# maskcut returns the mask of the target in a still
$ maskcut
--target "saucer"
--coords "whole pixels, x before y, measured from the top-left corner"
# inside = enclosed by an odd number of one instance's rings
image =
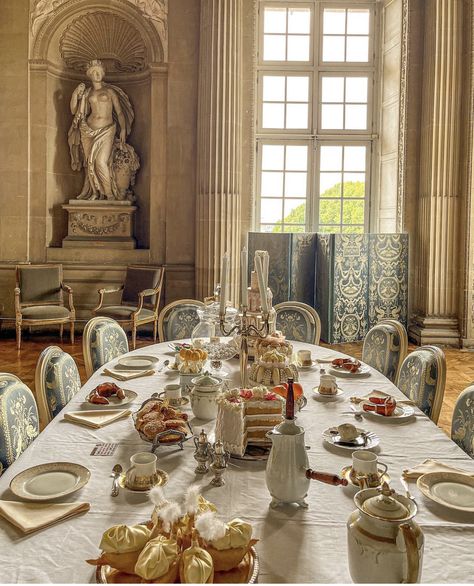
[[[183,406],[189,404],[189,400],[190,401],[188,397],[184,397],[182,396],[176,404],[172,403],[168,400],[170,407],[178,407]],[[158,398],[165,399],[165,391],[163,391],[158,394]]]
[[[131,468],[129,468],[126,472],[121,474],[118,480],[118,483],[120,487],[131,492],[138,493],[145,493],[147,492],[156,486],[163,486],[168,482],[169,476],[164,470],[158,469],[156,471],[154,484],[148,488],[142,489],[138,489],[132,488],[127,485],[127,475]]]
[[[345,479],[353,486],[359,488],[361,484],[351,476],[352,466],[350,465],[343,468],[340,474]],[[379,476],[379,483],[375,485],[371,484],[369,488],[375,488],[379,486],[384,482],[390,482],[390,476],[387,472],[383,473],[383,468],[378,468]]]
[[[325,442],[336,447],[347,450],[367,449],[371,449],[377,446],[380,442],[380,438],[375,433],[366,431],[366,430],[360,428],[356,428],[359,435],[355,439],[353,442],[342,442],[338,433],[337,427],[330,427],[323,432],[323,438]],[[365,442],[363,441],[365,436]]]
[[[296,360],[296,365],[298,369],[305,370],[311,370],[318,366],[318,362],[315,360],[311,360],[312,363],[307,365],[303,365],[297,361]]]
[[[328,395],[323,394],[319,393],[318,388],[317,386],[312,388],[314,398],[319,401],[326,401],[328,402],[337,400],[344,394],[343,390],[338,387],[337,390],[336,394]]]

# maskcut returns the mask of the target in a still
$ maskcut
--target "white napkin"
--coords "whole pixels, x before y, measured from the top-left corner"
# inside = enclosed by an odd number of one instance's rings
[[[25,534],[29,534],[33,532],[50,526],[58,522],[90,510],[90,503],[59,503],[55,504],[43,503],[31,503],[0,500],[0,515],[18,528]]]
[[[105,368],[101,374],[105,376],[109,376],[117,380],[122,381],[128,381],[137,378],[142,377],[154,375],[155,371],[151,369],[144,371],[134,372],[127,374],[123,372],[119,372],[113,369]]]
[[[364,401],[368,401],[370,397],[376,397],[385,399],[392,396],[382,391],[374,390],[369,393],[361,397],[353,396],[350,399],[351,402],[357,404]],[[396,399],[397,403],[401,403],[407,405],[416,405],[414,402],[408,399],[406,400],[400,400]]]
[[[434,459],[428,459],[420,464],[410,469],[405,469],[403,472],[403,477],[407,480],[415,480],[424,474],[432,472],[456,472],[466,474],[474,477],[474,474],[466,471],[443,463]]]
[[[72,423],[76,423],[97,429],[105,426],[131,414],[131,410],[105,409],[103,410],[97,410],[68,412],[64,414],[64,419]]]

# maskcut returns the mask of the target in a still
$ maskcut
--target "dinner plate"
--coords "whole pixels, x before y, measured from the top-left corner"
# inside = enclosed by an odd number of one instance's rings
[[[312,390],[314,398],[319,401],[328,402],[334,401],[339,399],[344,393],[341,388],[337,388],[336,394],[330,395],[325,395],[318,392],[318,386],[317,386],[312,389]]]
[[[370,367],[366,365],[362,364],[357,372],[353,373],[341,367],[336,367],[331,365],[329,368],[329,372],[334,375],[342,377],[353,378],[361,378],[370,376]]]
[[[17,496],[23,499],[33,501],[46,501],[72,494],[87,484],[90,478],[90,471],[85,467],[76,463],[66,462],[50,462],[52,463],[41,464],[22,471],[13,478],[10,484],[10,490]]]
[[[120,358],[117,363],[115,368],[119,370],[147,370],[154,367],[159,360],[158,357],[142,355],[137,355],[135,356],[131,356]]]
[[[393,422],[396,421],[405,421],[412,418],[414,416],[415,412],[414,408],[410,406],[406,405],[402,405],[398,404],[395,409],[394,413],[390,416],[381,415],[373,411],[365,411],[362,409],[359,410],[360,414],[379,421]],[[371,404],[368,402],[363,402],[359,405],[367,404]]]
[[[92,403],[86,398],[83,404],[89,409],[99,408],[100,409],[115,408],[127,405],[135,400],[138,396],[136,392],[128,389],[122,389],[125,393],[125,399],[120,399],[114,395],[110,397],[107,397],[109,404],[102,404]]]
[[[418,478],[417,485],[420,491],[428,498],[435,502],[451,509],[463,512],[474,512],[474,477],[460,473],[446,471],[448,472],[435,472],[427,473]]]
[[[356,427],[359,434],[358,438],[360,442],[349,445],[337,443],[341,436],[337,435],[337,427],[330,427],[325,430],[322,435],[325,442],[339,448],[353,451],[359,449],[371,449],[379,445],[380,439],[375,433]],[[366,439],[366,443],[363,443],[362,438],[364,433]],[[336,433],[330,433],[335,431]]]

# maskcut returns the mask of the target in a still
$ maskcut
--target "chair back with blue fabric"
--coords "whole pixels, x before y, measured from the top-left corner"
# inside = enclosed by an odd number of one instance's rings
[[[362,361],[376,369],[391,381],[396,384],[398,374],[402,363],[407,353],[408,343],[407,334],[403,325],[399,321],[387,319],[381,321],[369,330],[364,340],[362,355]]]
[[[474,384],[464,390],[459,396],[456,402],[453,413],[452,422],[451,437],[470,457],[474,459]]]
[[[304,303],[292,301],[288,301],[279,304],[274,307],[276,314],[276,324],[277,330],[281,331],[288,340],[304,342],[318,345],[320,340],[321,328],[321,322],[318,313],[310,306]]]
[[[446,359],[442,350],[434,346],[422,346],[406,357],[401,366],[398,379],[398,388],[424,412],[434,423],[438,422],[443,400],[446,378]]]
[[[39,422],[37,406],[32,392],[20,379],[10,373],[0,373],[0,462],[3,468],[10,466],[25,450],[38,435],[39,431]]]
[[[38,360],[35,376],[35,387],[39,413],[40,423],[40,428],[43,429],[63,408],[74,396],[81,387],[80,375],[76,364],[73,358],[67,353],[57,346],[52,346],[45,349],[41,354]]]
[[[158,327],[159,338],[160,342],[190,338],[193,330],[200,321],[197,310],[204,307],[204,303],[200,301],[191,299],[184,299],[170,303],[163,308],[159,316]]]
[[[83,351],[86,373],[88,377],[105,364],[115,358],[128,352],[129,348],[127,336],[122,327],[114,319],[103,317],[95,317],[88,321],[84,329],[83,338]]]

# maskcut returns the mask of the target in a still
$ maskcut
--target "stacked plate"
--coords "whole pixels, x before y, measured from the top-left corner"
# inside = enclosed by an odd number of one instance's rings
[[[157,357],[144,355],[134,355],[125,357],[119,359],[113,368],[118,371],[123,371],[127,372],[148,370],[152,368],[157,364],[159,360]]]

